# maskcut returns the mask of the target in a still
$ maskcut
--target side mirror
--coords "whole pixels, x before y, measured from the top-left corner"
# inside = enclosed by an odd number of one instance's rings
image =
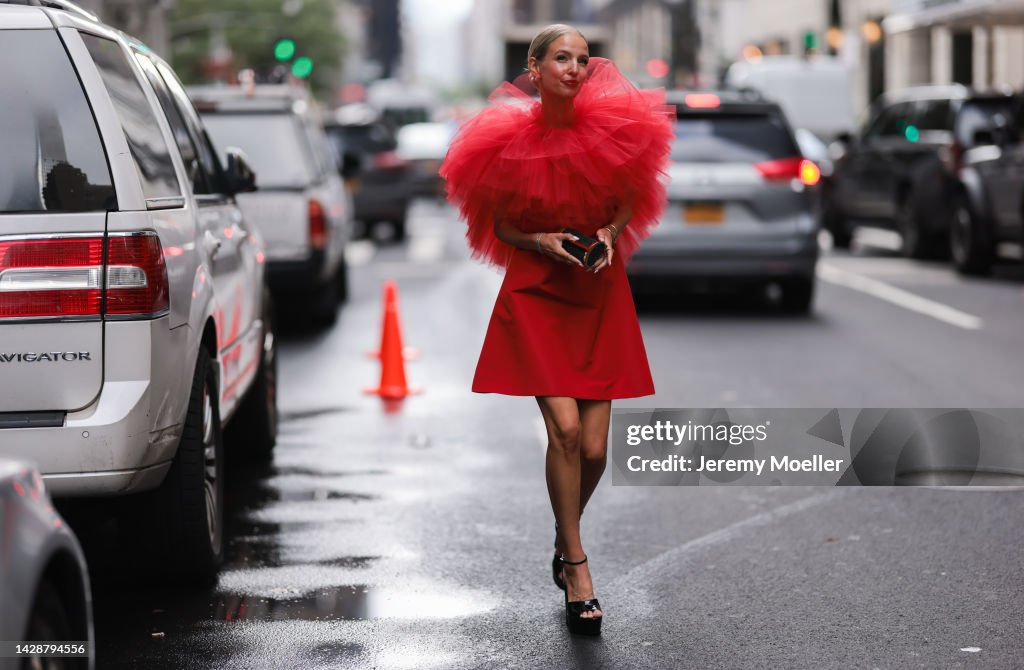
[[[246,192],[257,191],[255,174],[249,165],[243,151],[236,147],[228,147],[226,151],[226,163],[225,177],[227,182],[226,187],[231,195]]]
[[[362,160],[358,155],[349,152],[345,152],[342,157],[341,163],[339,167],[339,172],[343,179],[347,180],[357,176],[361,169],[362,165]]]

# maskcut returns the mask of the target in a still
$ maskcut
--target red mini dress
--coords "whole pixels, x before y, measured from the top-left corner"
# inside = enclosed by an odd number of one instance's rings
[[[654,394],[654,387],[624,264],[657,223],[666,199],[666,169],[673,133],[674,107],[666,105],[663,90],[638,90],[606,59],[590,58],[587,79],[574,100],[574,124],[569,127],[547,127],[538,100],[507,82],[490,95],[490,105],[467,123],[454,138],[441,169],[450,199],[467,222],[467,240],[475,258],[506,269],[485,338],[472,387],[473,392],[611,400]],[[527,232],[558,232],[568,226],[593,237],[599,228],[611,222],[620,206],[632,206],[632,218],[617,239],[612,265],[595,274],[526,249],[518,249],[499,240],[493,231],[496,214]]]

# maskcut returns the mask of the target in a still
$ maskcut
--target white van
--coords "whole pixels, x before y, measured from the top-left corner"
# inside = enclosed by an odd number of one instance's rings
[[[764,97],[780,104],[793,127],[806,129],[826,140],[831,140],[841,133],[852,131],[856,124],[853,96],[854,92],[853,71],[838,58],[829,56],[767,56],[755,61],[740,61],[731,65],[726,74],[726,84],[731,88],[756,90]]]

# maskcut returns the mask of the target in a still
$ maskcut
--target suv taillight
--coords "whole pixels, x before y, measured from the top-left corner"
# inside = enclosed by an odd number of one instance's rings
[[[108,238],[106,314],[122,316],[133,315],[142,317],[156,315],[169,310],[169,292],[167,272],[162,247],[156,233],[113,235]]]
[[[319,201],[311,199],[308,204],[309,235],[310,243],[313,249],[318,250],[322,250],[327,247],[328,233],[327,223],[323,207]]]
[[[393,171],[401,170],[407,168],[407,161],[403,160],[395,151],[389,151],[385,152],[381,152],[375,155],[373,161],[373,167],[377,169]]]
[[[820,181],[821,173],[819,168],[814,162],[798,157],[790,157],[758,163],[754,165],[767,181],[784,181],[797,179],[807,186],[814,186]]]
[[[107,247],[107,262],[104,266],[104,237],[98,236],[0,241],[0,318],[57,318],[98,317],[104,314],[119,316],[152,317],[167,311],[169,305],[167,272],[159,239],[154,233],[109,236]],[[104,312],[103,297],[106,287],[106,307]]]

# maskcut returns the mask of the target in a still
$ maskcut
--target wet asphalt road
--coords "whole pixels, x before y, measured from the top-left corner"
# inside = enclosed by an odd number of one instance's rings
[[[543,477],[543,450],[534,400],[469,394],[468,388],[500,276],[468,262],[452,212],[423,202],[415,211],[409,244],[374,247],[359,244],[352,251],[352,295],[335,328],[321,334],[287,327],[281,346],[281,433],[273,464],[263,469],[232,468],[227,490],[230,537],[225,568],[215,589],[194,592],[143,586],[103,551],[110,548],[95,536],[85,539],[97,572],[95,590],[99,668],[474,668],[478,667],[747,668],[1014,668],[1024,659],[1023,490],[612,487],[608,475],[584,515],[584,536],[606,621],[601,639],[571,639],[564,629],[561,593],[551,583],[549,569],[553,528]],[[981,329],[966,329],[851,287],[842,271],[821,282],[814,317],[791,319],[759,304],[696,298],[683,305],[642,304],[641,319],[659,395],[616,405],[647,407],[1024,406],[1024,357],[1019,356],[1024,282],[1014,268],[989,281],[963,281],[938,264],[910,263],[875,248],[826,258],[828,266],[866,276],[983,319]],[[426,389],[391,413],[361,389],[377,382],[378,364],[364,355],[379,342],[381,281],[398,281],[405,340],[421,357],[407,364],[408,379]]]

